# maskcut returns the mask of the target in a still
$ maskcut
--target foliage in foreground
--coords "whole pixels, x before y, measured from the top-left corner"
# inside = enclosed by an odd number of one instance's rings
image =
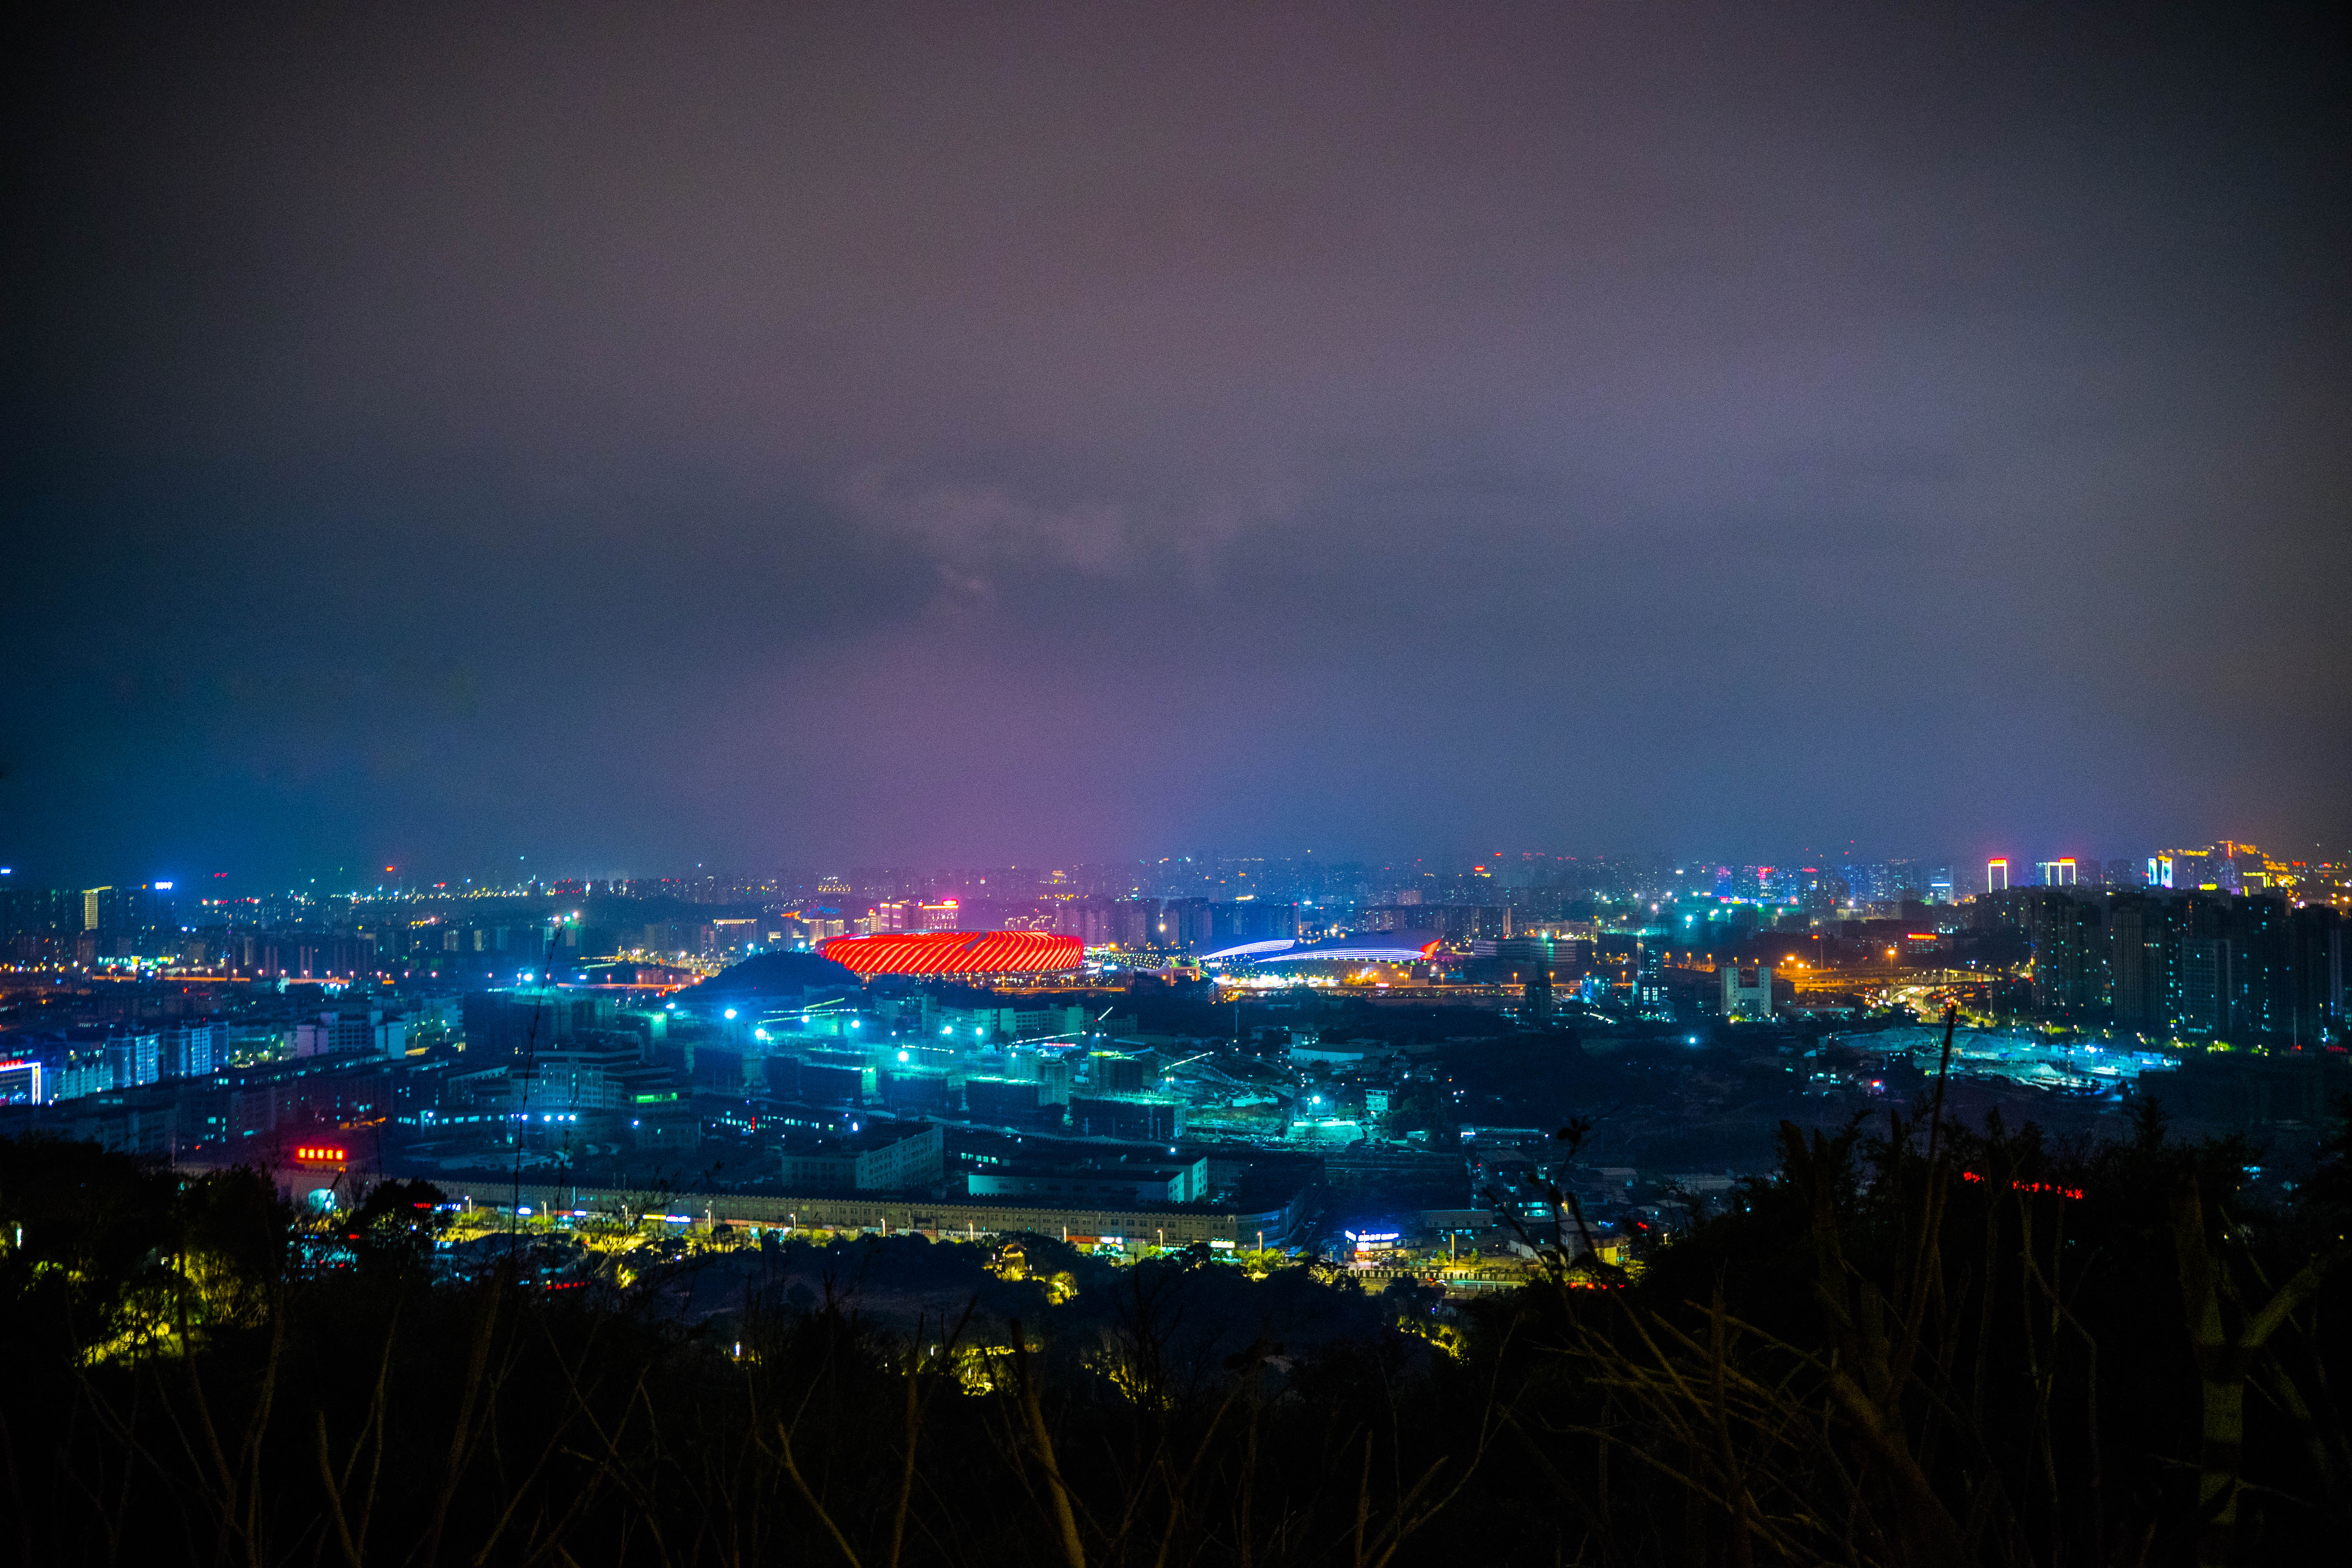
[[[1076,1299],[974,1296],[909,1321],[866,1310],[858,1289],[877,1243],[835,1247],[821,1295],[749,1294],[742,1311],[696,1331],[660,1313],[662,1271],[626,1290],[547,1291],[504,1267],[470,1284],[435,1284],[415,1189],[380,1191],[325,1252],[252,1172],[181,1181],[83,1145],[0,1142],[0,1321],[16,1354],[0,1411],[8,1537],[26,1561],[238,1563],[1460,1563],[2074,1564],[2314,1559],[2352,1525],[2352,1467],[2321,1323],[2343,1307],[2337,1259],[2347,1210],[2344,1145],[2285,1214],[2238,1205],[2244,1148],[2169,1142],[2151,1107],[2125,1142],[2053,1148],[2033,1128],[1954,1130],[1932,1115],[1826,1136],[1783,1128],[1780,1170],[1625,1284],[1558,1258],[1552,1281],[1465,1310],[1449,1334],[1291,1270],[1263,1281],[1186,1259],[1090,1276]]]

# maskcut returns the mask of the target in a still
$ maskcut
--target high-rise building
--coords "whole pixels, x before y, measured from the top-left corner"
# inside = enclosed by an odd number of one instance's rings
[[[1158,942],[1160,904],[1157,898],[1118,900],[1113,906],[1114,942],[1123,950],[1136,951],[1155,947]]]
[[[2050,1012],[2080,1016],[2104,1008],[2108,999],[2108,953],[2100,900],[2061,888],[2033,887],[1988,892],[1975,908],[1975,920],[1981,929],[2012,931],[2022,934],[2032,958],[2035,1005]]]
[[[1663,973],[1666,938],[1662,935],[1643,938],[1640,947],[1636,996],[1640,1007],[1646,1014],[1657,1013],[1667,1007],[1667,994]]]
[[[2033,952],[2036,1004],[2049,1011],[2080,1016],[2105,1007],[2108,995],[2106,945],[2100,904],[2089,899],[2050,889],[2030,892],[2026,899],[2026,931]]]
[[[2290,972],[2289,910],[2283,898],[2258,895],[2231,901],[2230,926],[2233,952],[2233,984],[2229,1030],[2234,1036],[2265,1038],[2283,1037],[2290,1033],[2294,989]]]
[[[1087,899],[1071,900],[1058,905],[1055,910],[1054,930],[1059,933],[1076,937],[1089,949],[1109,946],[1117,942],[1117,906],[1106,900]]]
[[[2223,1036],[2230,1030],[2233,984],[2231,943],[2225,936],[2188,937],[2180,944],[2181,989],[2179,1023],[2184,1033],[2209,1037]]]
[[[2153,1033],[2170,1031],[2178,1012],[2178,948],[2171,907],[2167,901],[2142,895],[2117,899],[2108,912],[2108,964],[2115,1022],[2119,1028]]]
[[[2237,867],[2226,857],[2210,848],[2202,850],[2164,849],[2150,858],[2149,884],[2179,890],[2237,891]]]
[[[26,889],[0,890],[0,962],[12,958],[23,963],[47,957],[69,956],[83,928],[82,894],[77,889]]]
[[[1206,947],[1214,941],[1213,907],[1208,900],[1197,898],[1169,899],[1160,904],[1152,945],[1170,951],[1191,951]]]
[[[1848,863],[1839,868],[1838,876],[1846,883],[1850,898],[1855,903],[1892,903],[1908,900],[1920,900],[1928,893],[1932,872],[1917,861],[1899,859],[1874,863]]]
[[[1295,904],[1254,899],[1211,903],[1211,942],[1217,947],[1249,942],[1296,938],[1299,931],[1298,910]]]
[[[108,1070],[107,1089],[122,1089],[156,1082],[163,1075],[161,1034],[142,1031],[109,1036],[102,1046],[102,1059]]]
[[[2005,891],[2010,886],[2010,861],[2005,858],[1990,859],[1987,863],[1985,890],[1989,893]]]
[[[2078,868],[2076,859],[2072,857],[2036,862],[2036,885],[2049,888],[2078,886]]]
[[[1736,963],[1726,963],[1720,968],[1723,1012],[1727,1019],[1769,1018],[1772,1012],[1772,969],[1768,965],[1741,966]]]
[[[2293,910],[2289,918],[2287,936],[2291,979],[2287,1033],[2291,1043],[2300,1047],[2340,1042],[2345,1038],[2344,988],[2344,921],[2335,909],[2314,905]]]
[[[161,1072],[165,1078],[203,1077],[226,1065],[225,1025],[210,1022],[176,1025],[163,1031],[161,1041],[162,1057]]]

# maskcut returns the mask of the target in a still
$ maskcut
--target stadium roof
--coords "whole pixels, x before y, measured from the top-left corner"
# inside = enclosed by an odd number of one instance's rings
[[[1253,942],[1203,954],[1202,962],[1255,964],[1259,965],[1324,961],[1345,962],[1412,963],[1433,955],[1441,941],[1437,932],[1425,930],[1407,931],[1349,933],[1310,942],[1285,940]]]
[[[822,945],[824,956],[862,974],[927,975],[1013,974],[1076,970],[1083,963],[1084,944],[1076,937],[1032,931],[896,933],[832,939]]]

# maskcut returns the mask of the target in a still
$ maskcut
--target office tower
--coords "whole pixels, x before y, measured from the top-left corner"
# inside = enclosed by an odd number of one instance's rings
[[[2006,858],[1988,860],[1985,889],[1988,893],[2006,891],[2010,885],[2010,862]]]
[[[2073,857],[2036,862],[2036,885],[2053,888],[2077,886],[2077,861]]]

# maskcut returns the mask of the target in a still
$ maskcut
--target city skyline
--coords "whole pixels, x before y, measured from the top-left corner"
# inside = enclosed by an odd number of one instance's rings
[[[1944,853],[1872,854],[1854,847],[1831,852],[1804,847],[1778,854],[1678,854],[1658,849],[1567,850],[1507,849],[1398,856],[1281,855],[1212,851],[1096,859],[1067,858],[982,864],[970,858],[925,864],[884,856],[863,862],[790,860],[772,866],[717,862],[642,868],[589,861],[568,867],[536,864],[519,855],[510,867],[461,868],[362,862],[276,875],[259,868],[158,871],[75,876],[52,868],[0,864],[0,891],[47,886],[152,886],[192,898],[299,891],[311,887],[336,893],[483,889],[659,880],[684,884],[718,879],[747,885],[779,878],[913,876],[938,880],[1016,870],[1032,875],[1127,868],[1144,878],[1188,866],[1211,874],[1223,866],[1283,868],[1291,874],[1317,867],[1367,872],[1442,875],[1487,871],[1499,887],[1535,875],[1550,878],[1571,869],[1643,863],[1687,868],[1695,875],[1717,869],[1822,870],[1888,866],[1938,869],[1968,890],[1984,890],[1992,863],[2010,867],[2011,886],[2036,885],[2045,868],[2063,861],[2088,886],[2115,881],[2120,867],[2137,878],[2159,858],[2242,850],[2274,862],[2302,867],[2352,863],[2352,847],[2261,846],[2245,839],[2214,838],[2130,846],[2120,853],[2100,854],[2057,848],[1982,856]]]

